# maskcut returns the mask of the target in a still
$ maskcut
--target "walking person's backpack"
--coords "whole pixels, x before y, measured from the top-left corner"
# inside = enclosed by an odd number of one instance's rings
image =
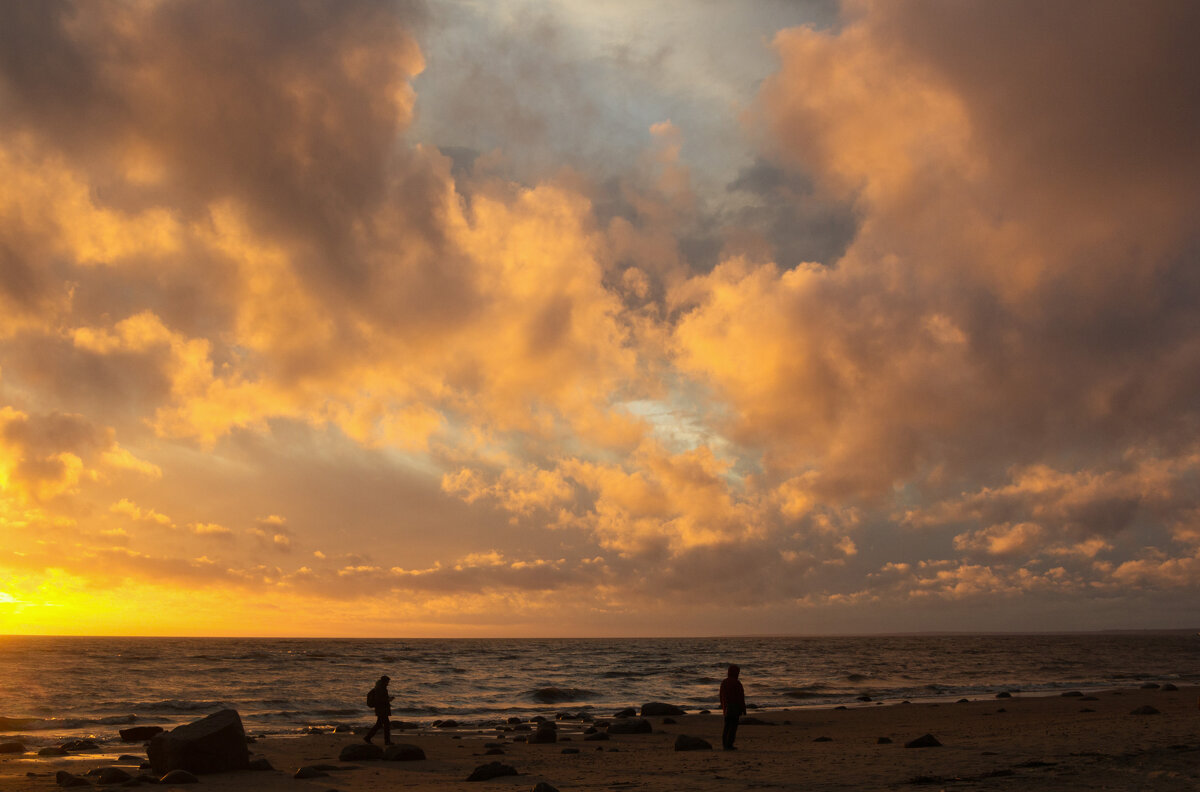
[[[378,688],[373,686],[368,693],[366,698],[367,706],[373,710],[377,705],[378,697]]]

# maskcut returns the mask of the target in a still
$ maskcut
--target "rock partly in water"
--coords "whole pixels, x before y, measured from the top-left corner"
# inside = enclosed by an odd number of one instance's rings
[[[1084,694],[1080,691],[1074,690],[1071,690],[1060,693],[1060,697],[1069,697],[1082,698]]]
[[[505,776],[513,776],[518,774],[514,767],[498,762],[495,761],[479,766],[465,779],[469,782],[484,781]]]
[[[621,710],[612,716],[619,719],[636,717],[637,713],[636,709],[630,707]]]
[[[645,703],[641,707],[641,717],[664,716],[680,716],[686,714],[682,708],[671,704],[660,702]]]
[[[159,726],[137,726],[119,730],[119,734],[122,741],[127,742],[142,742],[150,739],[165,730]]]
[[[932,734],[926,734],[905,744],[906,748],[942,747],[942,743],[935,738]]]
[[[1011,698],[1012,694],[1007,691],[1002,691],[997,693],[995,697],[998,698]]]
[[[417,761],[426,759],[425,752],[418,746],[410,744],[395,744],[385,747],[382,758],[386,761]]]
[[[652,726],[648,720],[638,717],[629,717],[615,720],[608,726],[607,730],[609,734],[646,734],[654,732]]]
[[[199,780],[195,774],[183,769],[175,769],[162,776],[158,781],[159,784],[185,784],[198,783]]]
[[[1179,689],[1175,684],[1167,683],[1162,686],[1161,690],[1167,692],[1177,692]]]
[[[79,740],[74,740],[63,743],[61,746],[65,751],[82,751],[97,750],[99,747],[95,741],[90,739],[83,739]]]
[[[150,763],[155,773],[166,774],[176,770],[184,770],[197,774],[247,769],[249,761],[245,732],[238,711],[225,709],[199,720],[156,735],[150,741],[147,752]]]
[[[339,760],[344,762],[349,761],[372,761],[381,760],[384,755],[384,750],[380,746],[363,742],[365,743],[355,743],[344,746],[339,753]]]
[[[1131,714],[1136,715],[1157,715],[1162,713],[1156,708],[1149,705],[1144,705],[1132,711]]]
[[[685,751],[712,750],[712,745],[707,741],[699,737],[681,734],[675,738],[674,747],[674,751]]]
[[[37,756],[64,756],[68,755],[67,750],[61,746],[48,746],[42,748],[37,751]]]

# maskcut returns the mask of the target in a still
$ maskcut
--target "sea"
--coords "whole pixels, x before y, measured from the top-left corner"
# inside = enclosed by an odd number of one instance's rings
[[[350,729],[374,721],[365,696],[380,675],[390,676],[394,718],[425,727],[452,720],[462,729],[485,727],[516,717],[586,715],[598,718],[649,702],[668,702],[691,712],[717,708],[717,689],[729,663],[739,663],[750,708],[783,709],[881,706],[900,702],[992,698],[1002,691],[1031,696],[1157,684],[1200,685],[1200,637],[1193,631],[1062,634],[957,634],[880,636],[579,639],[305,639],[46,637],[0,636],[0,741],[20,740],[35,747],[88,736],[103,745],[118,745],[118,729],[131,725],[158,725],[168,729],[224,708],[238,709],[249,735],[290,735]]]

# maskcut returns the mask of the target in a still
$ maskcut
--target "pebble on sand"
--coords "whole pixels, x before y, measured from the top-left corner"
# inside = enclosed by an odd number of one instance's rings
[[[472,772],[466,780],[470,782],[483,781],[505,776],[518,775],[516,769],[509,765],[494,761],[477,767]]]

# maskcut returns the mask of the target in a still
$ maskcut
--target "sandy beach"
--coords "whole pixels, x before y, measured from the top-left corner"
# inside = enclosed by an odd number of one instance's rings
[[[257,737],[250,756],[267,758],[274,770],[203,775],[195,787],[224,792],[259,790],[370,792],[395,789],[532,789],[541,781],[560,790],[631,790],[850,789],[1191,790],[1200,785],[1200,689],[1184,687],[1177,691],[1124,689],[1069,696],[993,698],[963,702],[866,704],[846,709],[752,711],[751,718],[764,722],[740,727],[737,752],[719,750],[721,721],[719,715],[689,715],[668,719],[652,716],[653,734],[613,735],[606,741],[584,740],[585,723],[560,721],[558,742],[534,745],[519,741],[530,732],[471,729],[450,732],[428,729],[395,733],[393,741],[421,746],[427,757],[423,762],[340,762],[340,750],[361,738],[348,734]],[[143,771],[112,753],[41,757],[29,752],[0,756],[0,789],[13,791],[58,789],[54,775],[62,769],[79,776],[94,768],[118,765],[135,774]],[[481,782],[466,781],[475,768],[494,760],[510,766],[518,773]],[[717,750],[675,751],[675,740],[680,733],[700,737],[717,746]],[[323,765],[327,775],[309,779],[293,778],[299,767]],[[905,743],[932,733],[941,747],[909,748]],[[104,749],[137,756],[145,746]],[[1146,706],[1158,713],[1142,714]]]

